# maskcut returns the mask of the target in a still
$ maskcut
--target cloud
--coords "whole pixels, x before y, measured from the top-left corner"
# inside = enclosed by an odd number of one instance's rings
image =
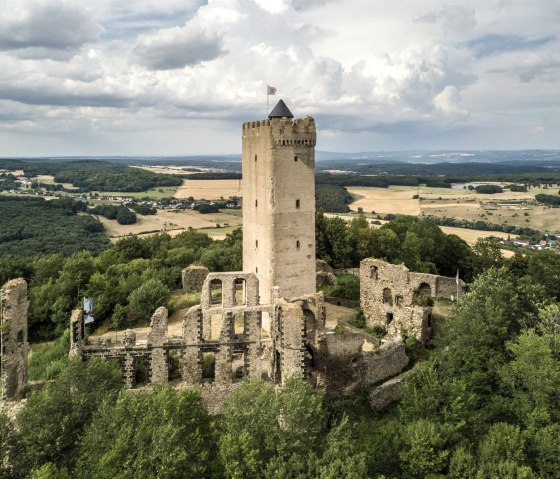
[[[522,36],[514,34],[496,34],[490,33],[467,42],[467,46],[471,49],[477,58],[482,58],[497,55],[502,53],[523,50],[530,50],[547,44],[553,41],[555,37],[551,35],[533,39],[528,39]]]
[[[415,22],[419,23],[440,24],[445,31],[461,34],[465,34],[470,32],[476,27],[477,23],[475,16],[475,12],[474,8],[465,7],[460,5],[447,5],[439,10],[429,12],[417,18]]]
[[[138,62],[152,70],[165,70],[181,68],[198,64],[204,61],[210,61],[224,54],[220,37],[215,34],[206,31],[197,25],[188,24],[184,27],[177,27],[159,30],[156,34],[141,37],[134,49],[134,55]]]
[[[83,45],[96,40],[102,29],[83,9],[60,1],[45,1],[23,0],[21,1],[10,1],[7,8],[3,10],[0,20],[0,50],[11,51],[23,58],[47,58],[64,59],[68,58]]]

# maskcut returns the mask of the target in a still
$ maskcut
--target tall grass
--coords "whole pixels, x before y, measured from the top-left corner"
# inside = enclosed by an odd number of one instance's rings
[[[52,342],[38,346],[33,352],[30,358],[28,371],[30,380],[49,380],[55,378],[61,371],[68,361],[68,356],[70,344],[70,335],[69,330],[66,330],[61,337]]]

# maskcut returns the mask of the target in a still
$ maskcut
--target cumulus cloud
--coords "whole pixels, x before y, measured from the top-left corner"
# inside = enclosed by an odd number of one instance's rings
[[[160,30],[156,34],[141,37],[134,50],[134,54],[137,60],[151,70],[165,70],[181,68],[212,60],[223,54],[220,36],[208,32],[196,25],[188,24],[184,27],[178,27]]]
[[[557,15],[545,6],[537,8],[528,0],[509,1],[507,9],[497,10],[484,0],[475,0],[468,5],[451,5],[445,0],[433,0],[431,12],[418,0],[377,3],[366,0],[339,2],[331,0],[142,0],[135,2],[97,0],[94,8],[67,0],[10,0],[0,23],[0,99],[16,119],[21,105],[26,116],[33,109],[38,117],[26,126],[26,132],[54,128],[77,132],[74,138],[86,138],[94,131],[96,145],[105,138],[113,138],[113,153],[124,152],[124,142],[116,140],[116,132],[126,131],[131,145],[144,153],[145,131],[159,128],[161,143],[153,143],[152,153],[172,152],[173,147],[184,154],[184,136],[193,132],[188,145],[213,150],[215,131],[221,131],[223,149],[239,151],[238,125],[243,121],[264,117],[266,83],[278,87],[278,99],[283,97],[296,116],[315,115],[325,147],[350,150],[359,136],[359,149],[370,144],[389,149],[399,137],[398,149],[442,141],[450,126],[467,136],[475,124],[477,142],[485,125],[515,130],[512,125],[528,114],[534,124],[540,124],[537,114],[556,102],[560,63],[557,53]],[[554,130],[556,112],[544,137]],[[535,106],[535,91],[540,95],[539,106]],[[9,123],[16,130],[18,121]]]
[[[11,51],[22,57],[29,58],[49,58],[64,59],[69,57],[85,43],[95,41],[101,32],[101,28],[83,9],[71,4],[59,1],[33,0],[22,0],[18,1],[10,1],[0,17],[0,50]]]

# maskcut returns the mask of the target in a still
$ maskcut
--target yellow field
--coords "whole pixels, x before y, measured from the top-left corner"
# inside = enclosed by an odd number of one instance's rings
[[[420,201],[411,197],[417,193],[410,190],[400,191],[398,189],[386,188],[364,187],[347,187],[348,192],[352,195],[359,198],[350,205],[351,211],[356,211],[361,207],[366,214],[372,212],[385,214],[389,213],[411,215],[420,215]]]
[[[187,198],[192,196],[195,199],[204,199],[209,200],[218,199],[222,197],[226,199],[231,196],[242,196],[242,184],[241,180],[186,180],[184,180],[183,184],[174,195],[175,198]]]
[[[35,177],[30,179],[35,179],[39,182],[47,184],[55,184],[54,177],[55,176],[49,175],[38,175]],[[78,189],[80,188],[74,186],[70,183],[58,183],[56,184],[61,184],[64,188],[69,189]]]
[[[171,174],[177,174],[188,175],[206,171],[209,170],[204,168],[200,168],[200,171],[186,171],[182,168],[186,167],[174,166],[170,166],[158,165],[148,166],[142,165],[144,166],[130,166],[136,168],[143,169],[147,171],[150,171],[154,173]]]
[[[458,236],[464,240],[471,245],[475,243],[480,238],[484,238],[492,236],[504,239],[511,238],[515,238],[518,236],[511,234],[495,231],[489,231],[473,230],[469,229],[452,227],[440,226],[442,231],[447,234],[454,234]]]
[[[116,220],[110,220],[102,216],[96,216],[103,224],[109,237],[116,241],[118,238],[132,234],[139,235],[156,232],[166,232],[173,235],[189,229],[189,227],[195,229],[209,229],[215,230],[216,236],[224,235],[232,230],[229,227],[241,225],[242,219],[238,216],[230,215],[221,213],[207,214],[201,214],[197,211],[189,210],[174,211],[158,210],[158,214],[145,216],[137,214],[138,222],[131,225],[119,225]],[[223,228],[217,228],[218,223]]]
[[[0,169],[0,173],[9,173],[17,177],[21,177],[24,176],[24,171],[22,170],[10,170]]]
[[[558,194],[559,188],[531,188],[527,193],[507,191],[503,193],[491,195],[479,194],[472,190],[462,190],[458,189],[402,186],[392,186],[388,188],[358,187],[348,187],[347,190],[357,199],[349,206],[353,212],[361,207],[366,214],[373,212],[383,214],[429,215],[475,221],[480,220],[495,224],[505,224],[522,227],[527,227],[546,232],[560,232],[560,211],[544,205],[522,204],[515,203],[533,201],[536,194],[542,193],[554,195]],[[419,199],[412,199],[413,195],[419,195]]]

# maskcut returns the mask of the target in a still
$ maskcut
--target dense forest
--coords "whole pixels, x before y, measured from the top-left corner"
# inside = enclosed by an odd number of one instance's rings
[[[55,253],[69,255],[79,251],[86,250],[97,254],[108,246],[110,240],[105,236],[103,225],[93,217],[86,215],[77,215],[78,211],[85,211],[86,203],[63,199],[59,200],[47,201],[39,197],[24,197],[0,196],[0,258],[7,255],[30,256],[42,253],[46,254]]]
[[[173,175],[155,173],[141,169],[104,161],[90,160],[77,160],[61,162],[50,161],[46,162],[35,162],[0,159],[0,169],[13,170],[23,170],[26,177],[34,177],[38,175],[52,175],[56,183],[70,183],[79,188],[80,191],[138,192],[145,191],[150,188],[168,186],[178,186],[182,185],[182,179]]]

